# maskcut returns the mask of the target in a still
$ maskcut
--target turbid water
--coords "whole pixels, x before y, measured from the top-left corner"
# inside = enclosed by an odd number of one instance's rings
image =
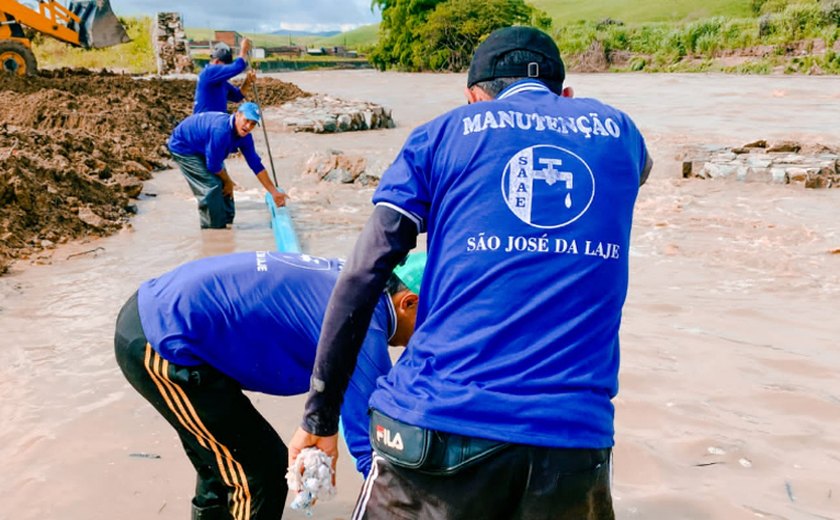
[[[645,134],[656,165],[638,200],[632,240],[630,290],[623,321],[621,390],[617,400],[614,494],[618,519],[840,519],[840,347],[840,190],[807,190],[801,187],[682,179],[676,155],[686,145],[740,145],[759,138],[840,144],[840,78],[763,76],[603,74],[570,76],[578,96],[596,97],[629,112]],[[148,184],[131,227],[109,238],[63,246],[37,264],[19,263],[0,282],[0,395],[0,519],[187,519],[194,475],[172,429],[125,382],[112,357],[113,323],[120,306],[142,281],[194,258],[235,251],[274,248],[260,189],[241,159],[228,162],[239,187],[236,225],[232,231],[199,231],[192,195],[177,170],[160,172]],[[412,127],[462,103],[463,75],[383,74],[371,71],[326,71],[276,75],[309,91],[376,102],[393,109],[397,129],[332,135],[284,134],[269,111],[267,121],[278,175],[292,197],[290,208],[305,252],[323,256],[345,256],[370,211],[371,189],[323,183],[302,176],[303,164],[315,151],[333,149],[366,156],[373,164],[387,165]],[[337,499],[317,505],[315,518],[347,518],[362,480],[352,470],[345,452],[340,464]],[[299,421],[302,399],[253,395],[253,400],[286,439]],[[258,149],[264,150],[261,132],[256,136]],[[288,510],[285,518],[304,518]]]

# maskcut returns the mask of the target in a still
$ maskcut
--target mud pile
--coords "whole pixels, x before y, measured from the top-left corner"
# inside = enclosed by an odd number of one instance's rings
[[[14,258],[26,258],[41,250],[74,238],[111,233],[122,226],[133,209],[131,198],[138,196],[146,179],[155,171],[168,167],[169,156],[165,143],[173,128],[191,113],[195,82],[182,79],[139,78],[111,73],[64,69],[41,72],[38,76],[22,78],[0,74],[0,273],[4,272]],[[265,105],[279,104],[307,94],[294,85],[261,77],[257,87]]]

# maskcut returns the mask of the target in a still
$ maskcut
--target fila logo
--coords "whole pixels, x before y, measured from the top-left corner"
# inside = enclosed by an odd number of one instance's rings
[[[376,441],[388,447],[401,451],[404,449],[403,441],[399,431],[392,435],[391,431],[380,425],[376,425]]]

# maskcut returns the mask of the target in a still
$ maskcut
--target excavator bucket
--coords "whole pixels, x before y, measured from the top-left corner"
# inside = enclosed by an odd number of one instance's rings
[[[67,8],[81,19],[80,25],[72,21],[67,25],[78,33],[81,46],[87,48],[102,48],[116,45],[130,41],[125,29],[111,9],[109,0],[80,0],[70,2]]]

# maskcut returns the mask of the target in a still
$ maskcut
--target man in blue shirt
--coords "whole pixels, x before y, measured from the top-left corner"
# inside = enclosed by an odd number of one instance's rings
[[[118,314],[115,337],[115,351],[118,364],[132,386],[159,411],[175,429],[198,475],[193,507],[193,520],[275,520],[281,518],[287,490],[285,481],[286,447],[271,425],[256,410],[242,390],[285,396],[304,393],[308,389],[318,336],[328,300],[343,264],[340,260],[276,252],[251,252],[204,258],[183,265],[155,279],[144,282]],[[418,299],[416,292],[424,263],[421,257],[394,270],[386,291],[377,296],[372,319],[362,338],[361,355],[341,410],[345,439],[359,471],[366,475],[370,467],[371,449],[368,439],[368,400],[379,378],[392,367],[387,345],[405,345],[413,332]]]
[[[239,57],[233,61],[231,48],[226,43],[218,43],[214,46],[209,64],[198,75],[195,92],[194,114],[205,112],[227,112],[228,102],[238,103],[245,98],[243,91],[248,91],[255,79],[255,71],[249,71],[241,89],[231,84],[229,80],[233,78],[246,70],[248,66],[247,58],[251,47],[250,39],[244,38],[241,43]]]
[[[334,290],[322,328],[304,420],[289,445],[290,460],[304,447],[317,446],[329,455],[335,454],[338,407],[359,350],[358,331],[363,331],[391,268],[414,246],[419,233],[426,232],[428,259],[414,334],[404,355],[371,396],[371,441],[376,454],[353,518],[520,519],[611,520],[610,459],[614,440],[612,400],[618,387],[620,317],[627,290],[631,222],[636,196],[652,165],[642,135],[627,114],[593,99],[573,99],[571,88],[564,88],[565,70],[556,45],[547,34],[529,27],[510,27],[494,31],[476,50],[468,74],[467,103],[415,129],[374,193],[375,207]]]
[[[221,112],[206,112],[189,116],[176,127],[169,139],[168,146],[173,158],[180,168],[198,202],[201,228],[223,229],[232,224],[235,214],[233,193],[235,185],[225,169],[224,161],[230,153],[239,150],[263,187],[271,194],[277,207],[284,206],[287,196],[274,186],[256,151],[251,133],[261,119],[260,109],[255,103],[247,102],[241,105],[233,115]]]

